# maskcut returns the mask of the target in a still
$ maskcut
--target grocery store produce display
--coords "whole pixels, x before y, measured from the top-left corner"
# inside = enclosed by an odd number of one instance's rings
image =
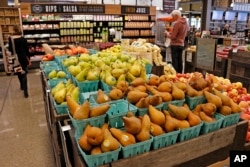
[[[182,74],[171,73],[160,75],[160,76],[146,72],[147,65],[152,65],[147,59],[135,57],[131,55],[122,53],[119,44],[112,47],[92,54],[83,49],[84,53],[77,52],[75,55],[67,55],[67,51],[57,50],[53,51],[56,53],[54,62],[66,73],[66,79],[58,82],[51,86],[51,93],[53,98],[57,105],[66,105],[66,113],[72,122],[78,148],[83,158],[88,165],[102,165],[119,159],[138,155],[143,153],[197,137],[204,134],[232,125],[237,124],[240,118],[246,119],[250,118],[249,109],[249,98],[250,96],[240,82],[231,83],[230,80],[207,73],[206,75],[197,72]],[[93,89],[84,90],[83,88],[90,87],[88,83],[96,80],[97,86]],[[49,66],[48,61],[44,61],[41,66],[44,73]],[[55,73],[52,69],[48,82],[52,80]],[[80,100],[80,94],[88,94],[87,98]],[[98,161],[101,155],[105,160]],[[246,137],[246,141],[249,141],[249,133]],[[93,158],[91,163],[89,164],[89,158]],[[109,159],[110,155],[114,157]]]

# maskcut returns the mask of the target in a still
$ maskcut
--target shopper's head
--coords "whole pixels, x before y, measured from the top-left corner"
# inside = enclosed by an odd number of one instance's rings
[[[13,29],[14,33],[12,34],[17,35],[22,35],[22,32],[20,26],[16,25],[13,27]]]
[[[175,21],[179,18],[181,17],[181,11],[179,10],[173,10],[171,14],[173,18],[174,22]]]

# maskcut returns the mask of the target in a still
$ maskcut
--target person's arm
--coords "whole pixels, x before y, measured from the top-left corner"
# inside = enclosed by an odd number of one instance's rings
[[[175,23],[173,27],[173,28],[172,32],[167,34],[167,37],[171,39],[175,39],[178,33],[178,23]]]

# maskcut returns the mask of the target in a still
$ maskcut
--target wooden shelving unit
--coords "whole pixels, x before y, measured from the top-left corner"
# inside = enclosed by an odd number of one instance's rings
[[[14,26],[19,25],[21,25],[20,13],[20,9],[17,7],[0,7],[0,43],[2,51],[3,59],[4,69],[7,74],[9,74],[11,73],[10,69],[9,58],[8,52],[7,54],[6,44],[8,44],[8,40],[9,36],[13,34],[13,30]]]

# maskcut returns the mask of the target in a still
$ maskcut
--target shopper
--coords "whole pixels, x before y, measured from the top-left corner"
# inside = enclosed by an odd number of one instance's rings
[[[229,24],[225,24],[225,25],[222,32],[223,35],[227,35],[227,37],[230,33],[229,28]]]
[[[187,32],[189,28],[186,18],[185,18],[181,16],[181,12],[178,10],[174,10],[171,14],[173,18],[174,23],[173,27],[172,32],[166,32],[166,37],[170,38],[171,39],[171,43],[170,44],[171,50],[172,64],[176,71],[176,72],[181,73],[182,73],[183,67],[182,57],[182,53],[184,49],[185,38],[187,34]]]
[[[28,67],[29,66],[31,65],[29,49],[28,47],[27,40],[22,36],[22,32],[19,26],[14,26],[14,31],[13,35],[9,37],[9,50],[13,55],[13,47],[15,47],[15,49],[19,62],[22,67],[22,71],[17,73],[18,78],[20,83],[20,87],[24,92],[24,97],[28,98],[27,97],[29,96],[28,93],[27,79]],[[12,39],[10,38],[13,38],[14,46],[12,43]]]

